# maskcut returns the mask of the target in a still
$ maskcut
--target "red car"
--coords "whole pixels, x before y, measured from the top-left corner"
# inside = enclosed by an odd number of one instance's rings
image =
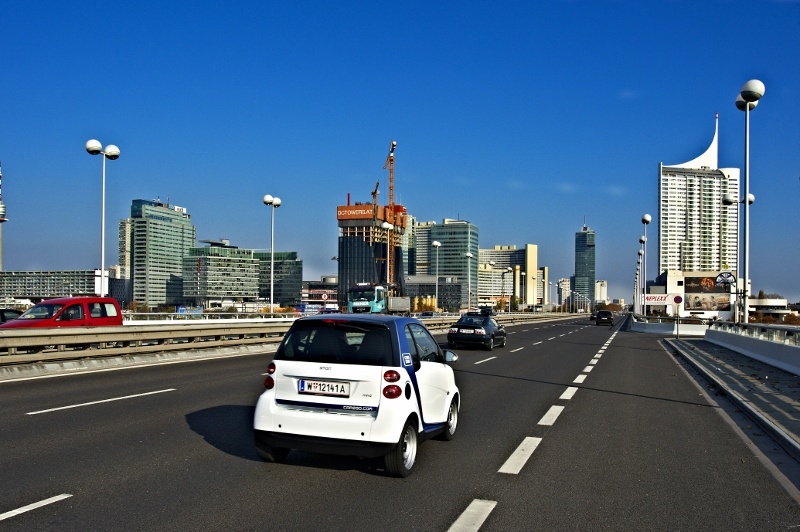
[[[106,297],[68,297],[45,300],[26,311],[16,319],[0,324],[0,329],[25,328],[43,328],[117,326],[122,325],[122,313],[118,303],[115,299]]]

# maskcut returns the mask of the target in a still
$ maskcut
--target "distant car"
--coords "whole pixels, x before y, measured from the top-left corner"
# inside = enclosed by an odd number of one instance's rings
[[[20,316],[23,312],[19,310],[3,308],[4,309],[0,309],[0,323],[4,323],[11,320],[15,319]]]
[[[596,320],[597,316],[597,311],[593,311],[591,314],[589,319],[592,320]]]
[[[614,318],[612,312],[608,310],[601,310],[597,312],[597,317],[595,321],[596,325],[600,325],[604,324],[613,326],[614,322]]]
[[[461,398],[450,363],[459,359],[455,353],[442,350],[422,322],[414,318],[375,314],[343,314],[300,318],[293,323],[268,366],[264,392],[257,401],[254,418],[254,435],[257,454],[267,462],[282,462],[291,449],[333,454],[384,458],[386,473],[402,477],[409,476],[415,463],[419,442],[438,434],[445,440],[453,439],[457,425]]]
[[[447,337],[449,347],[454,347],[458,345],[480,345],[491,351],[496,346],[505,347],[507,341],[505,327],[497,323],[493,317],[482,312],[467,312],[453,325],[449,329]]]
[[[439,313],[438,312],[430,311],[424,311],[420,314],[419,318],[427,318],[438,317]]]
[[[0,324],[0,329],[27,328],[93,327],[122,325],[123,317],[118,303],[114,298],[86,296],[88,297],[70,297],[45,300],[32,307],[13,320]]]

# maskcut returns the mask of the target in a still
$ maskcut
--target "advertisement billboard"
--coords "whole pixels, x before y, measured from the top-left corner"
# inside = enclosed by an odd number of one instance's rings
[[[684,304],[684,310],[717,311],[731,311],[730,299],[730,295],[727,284],[717,284],[716,277],[686,277],[684,285],[685,299]]]

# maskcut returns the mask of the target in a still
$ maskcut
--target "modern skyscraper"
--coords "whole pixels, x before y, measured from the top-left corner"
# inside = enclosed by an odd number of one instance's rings
[[[722,197],[729,192],[739,198],[739,168],[718,169],[718,120],[717,116],[714,136],[710,145],[704,153],[695,159],[685,163],[666,166],[659,163],[659,205],[658,274],[668,270],[691,271],[702,271],[737,270],[739,203],[729,206],[722,204]]]
[[[120,239],[120,264],[129,269],[132,285],[132,296],[134,301],[153,307],[160,305],[175,305],[183,303],[183,259],[196,244],[196,230],[186,209],[166,203],[139,199],[132,202],[130,219],[120,221],[120,232],[129,231],[129,237]]]
[[[455,276],[461,280],[463,288],[462,307],[467,307],[469,303],[476,304],[479,254],[478,241],[478,228],[469,222],[462,220],[444,219],[441,225],[433,225],[430,229],[430,240],[442,243],[438,250],[439,256],[439,276]],[[471,253],[471,258],[466,257],[467,253]],[[467,292],[473,293],[471,298]]]
[[[573,291],[585,298],[594,299],[595,295],[596,269],[596,233],[585,224],[580,231],[576,232],[575,237],[575,271]]]

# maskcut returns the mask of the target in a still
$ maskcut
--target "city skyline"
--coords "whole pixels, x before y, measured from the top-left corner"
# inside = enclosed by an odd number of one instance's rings
[[[190,5],[149,3],[89,10],[76,2],[2,5],[4,84],[0,154],[3,172],[2,195],[9,221],[3,224],[3,268],[10,271],[99,268],[101,158],[88,156],[83,147],[89,138],[120,147],[120,158],[106,163],[106,266],[115,262],[115,227],[137,197],[179,204],[192,212],[198,240],[227,238],[243,248],[269,249],[270,213],[260,200],[267,193],[284,200],[275,214],[275,251],[297,250],[309,281],[336,272],[337,237],[336,208],[348,200],[367,202],[378,180],[382,205],[389,198],[384,163],[390,140],[396,140],[396,197],[417,220],[464,219],[480,228],[480,246],[535,244],[553,279],[574,276],[574,234],[585,223],[597,232],[597,278],[608,280],[608,297],[631,301],[643,214],[658,215],[658,168],[693,159],[706,150],[719,112],[719,166],[742,168],[744,116],[733,103],[743,82],[756,77],[766,84],[766,94],[751,116],[751,262],[752,288],[800,301],[800,285],[792,275],[800,257],[800,227],[791,218],[800,197],[800,97],[800,51],[796,45],[800,1],[756,2],[554,2],[543,5],[510,2],[488,5],[450,2],[396,6],[359,2],[321,7],[312,1],[265,5],[246,1],[237,9],[201,0]],[[656,224],[648,226],[648,279],[657,277]]]

